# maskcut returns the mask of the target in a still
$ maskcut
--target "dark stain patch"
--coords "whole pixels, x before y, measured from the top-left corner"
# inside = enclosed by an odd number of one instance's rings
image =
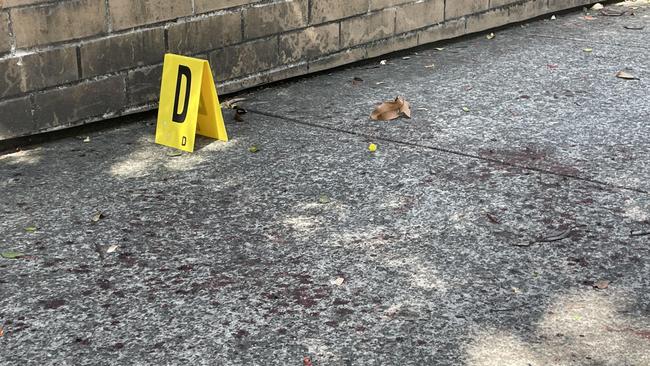
[[[136,264],[136,260],[132,253],[127,252],[123,252],[118,255],[118,260],[125,265],[129,266],[130,267],[135,265]]]
[[[565,165],[555,163],[557,164],[553,164],[546,168],[548,170],[556,174],[563,175],[572,176],[576,176],[582,173],[581,172],[581,171],[575,167]]]
[[[193,271],[193,265],[189,264],[184,264],[186,265],[182,265],[178,267],[176,268],[181,271],[188,272]]]
[[[81,274],[90,273],[91,271],[89,266],[85,264],[83,265],[81,265],[78,267],[67,269],[68,272],[77,274]]]
[[[195,294],[203,290],[212,291],[216,291],[226,286],[231,285],[235,283],[235,281],[229,277],[222,275],[214,276],[203,282],[195,282],[191,284],[189,289],[185,290],[177,290],[176,293],[187,294]],[[172,282],[178,284],[185,282],[181,279],[177,279]]]
[[[22,331],[30,327],[31,326],[23,322],[17,322],[12,326],[11,331],[13,333],[17,333]],[[9,324],[8,322],[5,324]]]
[[[582,267],[586,267],[589,265],[588,264],[587,260],[583,257],[570,257],[568,258],[567,258],[569,266],[570,265],[578,265]]]
[[[581,205],[592,205],[594,202],[594,200],[590,198],[587,198],[576,202],[576,204]]]
[[[60,307],[64,306],[66,303],[66,301],[62,299],[56,298],[55,299],[45,300],[44,300],[40,302],[42,306],[46,309],[57,309]]]
[[[80,337],[76,337],[74,340],[74,343],[83,346],[88,346],[92,344],[92,341],[89,339],[85,339]]]
[[[316,299],[322,299],[328,297],[329,297],[330,293],[329,289],[321,287],[315,290],[314,293],[313,297]]]
[[[275,293],[265,292],[261,294],[263,297],[269,300],[276,300],[280,298],[281,297],[277,294]]]
[[[526,147],[523,149],[516,150],[498,149],[479,149],[478,153],[480,157],[499,160],[512,164],[520,165],[524,165],[531,162],[538,161],[546,159],[548,155],[548,151],[532,147]]]
[[[325,324],[331,327],[336,327],[338,326],[338,322],[331,320],[333,321],[329,321],[325,322]]]
[[[109,280],[105,279],[100,279],[98,280],[97,281],[97,285],[103,290],[109,290],[111,287],[112,286]]]
[[[237,339],[241,339],[247,337],[249,334],[246,330],[242,329],[240,329],[235,333],[232,335]]]
[[[341,316],[345,316],[353,314],[355,312],[351,309],[347,308],[337,308],[335,312],[339,315]]]
[[[118,342],[114,344],[113,347],[114,350],[119,350],[123,349],[125,345],[122,342]]]
[[[301,273],[295,276],[299,281],[302,284],[313,284],[312,278],[310,275]]]
[[[628,333],[645,339],[650,340],[650,330],[643,330],[628,328],[617,329],[609,327],[606,327],[606,330],[610,332],[621,333]]]
[[[351,301],[347,300],[341,299],[340,298],[336,298],[333,303],[333,304],[338,306],[339,305],[345,305],[349,303]]]
[[[95,291],[91,289],[87,289],[89,290],[86,290],[82,292],[81,291],[82,296],[86,297],[91,296],[94,292]]]
[[[41,264],[45,267],[52,267],[61,263],[62,261],[63,263],[63,259],[55,258],[50,258],[52,259],[47,259]]]
[[[293,291],[293,297],[295,302],[307,308],[310,308],[318,303],[316,301],[309,293],[309,289],[305,287],[299,287]]]

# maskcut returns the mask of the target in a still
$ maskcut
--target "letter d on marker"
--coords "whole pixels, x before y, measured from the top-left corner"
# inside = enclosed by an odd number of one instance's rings
[[[172,121],[178,123],[184,123],[186,119],[189,105],[189,104],[192,76],[190,68],[184,65],[179,65],[176,87],[175,98],[173,109]],[[184,101],[182,113],[178,113],[178,109],[181,89],[182,76],[185,76],[187,80],[187,85],[185,91],[185,96]]]

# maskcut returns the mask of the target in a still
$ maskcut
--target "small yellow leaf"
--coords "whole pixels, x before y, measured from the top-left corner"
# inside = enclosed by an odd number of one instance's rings
[[[330,197],[324,194],[321,194],[319,198],[319,203],[322,204],[329,204],[331,201]]]
[[[584,48],[583,50],[584,52],[589,53],[593,52],[593,49],[591,48]]]
[[[340,286],[344,283],[345,279],[341,277],[338,277],[337,279],[332,282],[335,285]]]
[[[25,230],[26,232],[33,233],[38,230],[37,229],[36,227],[26,227]]]
[[[8,259],[17,259],[21,258],[25,256],[23,253],[12,251],[7,251],[9,252],[4,252],[0,253],[0,257]]]
[[[486,37],[488,40],[494,39],[497,36],[493,33],[488,34]]]
[[[373,143],[371,143],[368,148],[369,151],[371,152],[375,152],[377,149],[377,145]]]

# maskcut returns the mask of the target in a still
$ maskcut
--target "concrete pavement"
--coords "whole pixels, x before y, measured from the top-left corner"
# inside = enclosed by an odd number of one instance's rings
[[[587,18],[578,12],[497,31],[491,40],[482,35],[395,55],[382,65],[375,61],[246,93],[244,122],[225,116],[232,141],[226,144],[203,139],[197,153],[175,156],[170,149],[153,144],[154,122],[151,118],[112,130],[61,140],[0,156],[0,252],[16,251],[27,255],[19,259],[0,259],[1,363],[9,365],[302,365],[306,356],[316,365],[650,365],[650,234],[650,196],[648,68],[650,9],[642,6],[633,16]],[[367,118],[376,103],[399,95],[412,102],[413,118],[380,123]],[[641,80],[622,80],[613,75],[624,68]],[[623,28],[632,23],[645,27],[639,31]],[[378,144],[378,152],[367,152],[370,142]]]

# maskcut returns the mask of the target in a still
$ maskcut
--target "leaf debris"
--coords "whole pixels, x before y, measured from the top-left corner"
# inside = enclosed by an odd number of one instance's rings
[[[593,286],[594,288],[599,289],[607,289],[609,286],[610,282],[607,280],[600,280],[596,282],[595,282]]]
[[[632,74],[623,70],[617,72],[615,76],[618,78],[624,79],[627,80],[639,80],[639,78]]]
[[[402,116],[409,118],[411,118],[411,113],[410,104],[399,95],[394,101],[388,101],[384,102],[377,106],[370,116],[371,120],[378,120],[387,121],[396,119]]]
[[[99,222],[100,220],[105,218],[105,216],[101,211],[96,213],[92,216],[91,221],[95,223]]]
[[[6,259],[19,259],[25,256],[23,253],[12,251],[8,251],[0,253],[0,256]]]

